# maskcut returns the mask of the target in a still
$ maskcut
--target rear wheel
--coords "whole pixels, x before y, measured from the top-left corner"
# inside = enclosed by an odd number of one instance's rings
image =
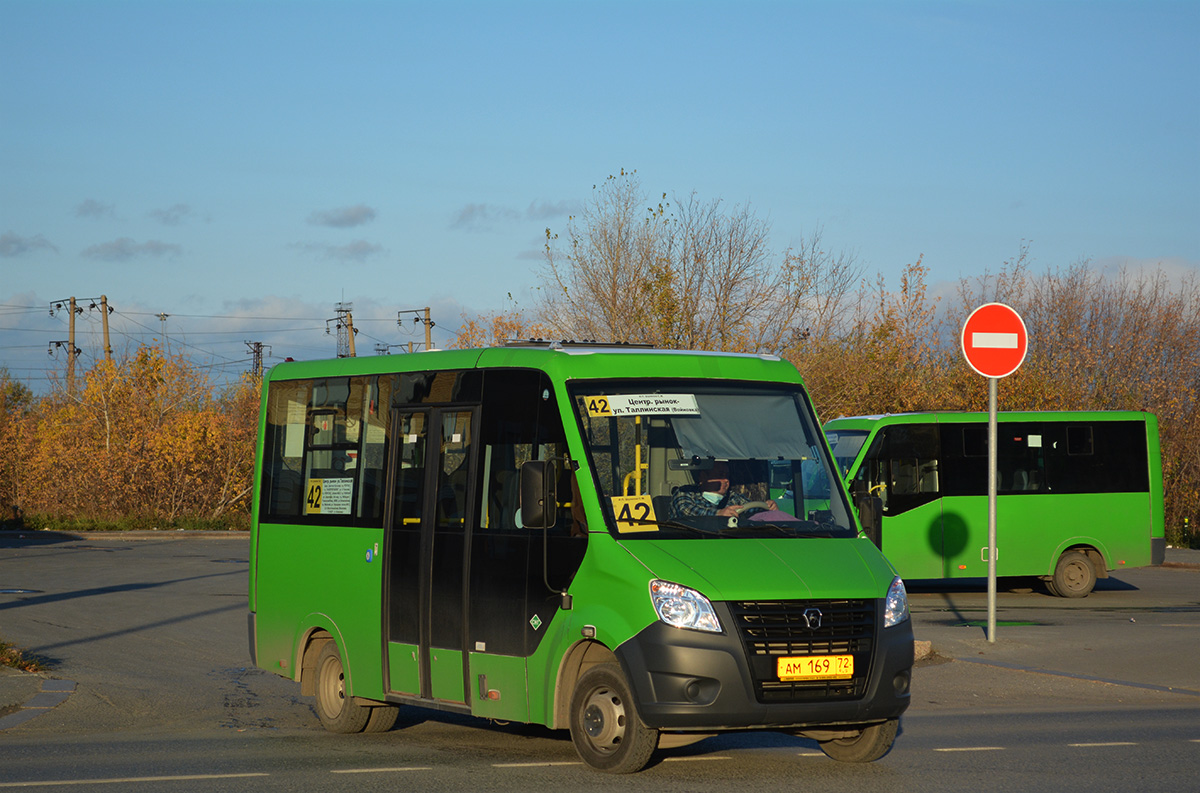
[[[1065,598],[1077,598],[1086,597],[1094,588],[1097,577],[1090,558],[1085,553],[1078,551],[1068,551],[1059,558],[1052,580],[1047,587],[1052,593]]]
[[[618,666],[614,664],[601,664],[588,669],[580,678],[571,697],[570,726],[572,739],[581,758],[592,768],[612,773],[630,773],[642,770],[658,745],[658,731],[642,724],[629,688]]]
[[[898,719],[892,719],[887,721],[865,727],[858,736],[851,738],[841,738],[819,743],[820,747],[825,754],[831,758],[843,762],[872,762],[884,756],[893,745],[898,729]]]
[[[373,709],[357,704],[347,689],[345,671],[336,642],[329,640],[321,647],[316,666],[316,711],[323,726],[328,731],[345,734],[362,732],[371,717]]]
[[[392,705],[380,705],[367,708],[370,712],[368,719],[363,731],[367,733],[380,733],[389,731],[396,723],[399,713],[399,707]]]

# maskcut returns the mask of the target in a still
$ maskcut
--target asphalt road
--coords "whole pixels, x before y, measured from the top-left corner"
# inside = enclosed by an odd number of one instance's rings
[[[171,790],[384,790],[402,786],[428,790],[608,789],[618,781],[582,767],[566,734],[522,725],[502,725],[406,708],[396,729],[381,735],[338,736],[323,732],[297,684],[249,666],[245,632],[247,545],[245,536],[154,535],[122,538],[0,533],[0,636],[49,661],[45,676],[0,671],[0,787],[95,789]],[[914,583],[910,597],[916,636],[933,650],[914,672],[913,700],[892,753],[865,766],[830,762],[812,742],[771,733],[723,735],[683,748],[660,751],[650,769],[618,782],[628,789],[776,791],[801,785],[810,790],[1123,790],[1195,790],[1200,760],[1200,551],[1170,555],[1184,566],[1122,571],[1085,600],[1067,601],[1033,590],[1000,591],[996,642],[985,637],[986,594],[982,581],[950,588]]]

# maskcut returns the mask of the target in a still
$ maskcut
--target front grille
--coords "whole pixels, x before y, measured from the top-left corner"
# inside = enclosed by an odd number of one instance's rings
[[[876,600],[810,600],[806,601],[735,601],[728,604],[748,658],[758,701],[763,703],[808,702],[861,698],[865,694],[874,644]],[[846,680],[780,681],[777,674],[777,658],[846,654],[854,656],[854,677]],[[804,612],[816,608],[821,612],[820,627],[811,629]]]

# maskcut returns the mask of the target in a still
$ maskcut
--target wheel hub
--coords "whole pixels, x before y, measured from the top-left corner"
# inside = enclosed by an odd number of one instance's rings
[[[596,748],[603,751],[611,751],[619,746],[624,736],[626,715],[624,706],[617,694],[609,689],[601,689],[592,693],[583,711],[583,725],[585,731]]]

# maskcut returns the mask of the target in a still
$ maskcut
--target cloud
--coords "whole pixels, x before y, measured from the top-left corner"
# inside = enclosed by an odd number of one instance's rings
[[[361,262],[384,251],[382,246],[362,240],[357,240],[345,245],[333,245],[325,243],[298,243],[291,246],[307,253],[330,259],[344,261],[354,261]]]
[[[450,224],[450,228],[471,231],[490,230],[495,223],[506,223],[521,220],[521,213],[508,208],[472,203],[465,206],[456,213]]]
[[[1177,287],[1182,285],[1189,278],[1200,278],[1200,261],[1187,259],[1183,257],[1144,258],[1121,256],[1110,256],[1095,260],[1092,264],[1099,272],[1108,277],[1117,277],[1123,274],[1129,276],[1134,280],[1152,278],[1159,276],[1165,278],[1167,282]]]
[[[160,257],[167,255],[179,255],[182,251],[180,246],[155,240],[138,243],[129,238],[120,238],[111,242],[103,243],[91,246],[81,252],[81,256],[106,261],[127,261],[145,256]]]
[[[115,206],[110,203],[105,203],[90,198],[85,200],[76,207],[75,211],[75,215],[82,218],[105,219],[110,219],[115,217]]]
[[[580,202],[575,200],[564,200],[555,202],[531,202],[526,211],[526,218],[530,220],[544,220],[578,213],[582,206]]]
[[[178,203],[168,208],[152,210],[149,214],[152,217],[169,226],[177,226],[191,217],[193,213],[189,205]]]
[[[527,221],[541,221],[570,214],[578,211],[580,204],[576,201],[563,200],[555,202],[533,201],[523,212],[512,208],[481,203],[469,203],[455,213],[449,228],[468,231],[488,231],[498,224],[506,224]]]
[[[348,228],[355,227],[372,222],[376,217],[376,211],[368,206],[360,204],[354,206],[339,208],[330,210],[313,212],[308,219],[308,224],[338,228]]]
[[[23,237],[11,231],[0,235],[0,257],[11,258],[41,250],[48,250],[57,252],[58,248],[41,235],[36,235],[32,237]]]

